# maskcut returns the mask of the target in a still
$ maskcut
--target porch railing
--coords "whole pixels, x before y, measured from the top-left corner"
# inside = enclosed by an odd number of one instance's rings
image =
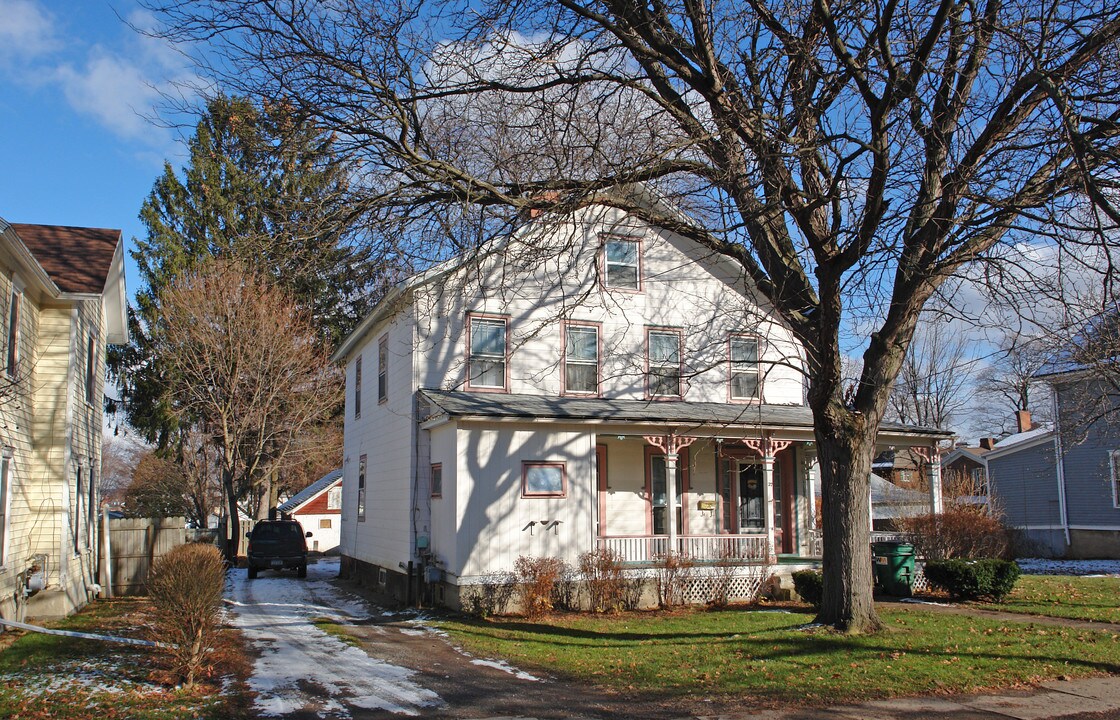
[[[768,537],[764,534],[745,535],[691,535],[678,537],[675,552],[698,562],[712,562],[722,560],[735,560],[745,562],[766,560],[768,553]],[[634,563],[652,562],[667,555],[672,550],[668,536],[619,536],[598,538],[599,547],[612,550],[622,558],[623,562]]]

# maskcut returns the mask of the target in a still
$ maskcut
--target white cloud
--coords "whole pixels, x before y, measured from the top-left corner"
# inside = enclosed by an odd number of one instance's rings
[[[157,22],[149,12],[134,9],[128,13],[124,22],[103,15],[87,28],[67,27],[63,21],[48,11],[41,0],[0,0],[0,70],[17,83],[57,90],[75,112],[92,119],[119,137],[140,142],[149,147],[167,149],[174,140],[172,132],[152,123],[168,96],[179,102],[194,97],[199,84],[188,68],[188,59],[167,42],[141,34],[133,29],[151,30]],[[110,8],[99,8],[89,13],[111,12]],[[93,37],[86,31],[101,32]]]
[[[4,18],[0,25],[0,63],[24,62],[33,60],[58,48],[60,44],[55,32],[55,21],[51,14],[33,0],[0,0],[0,18]]]
[[[150,116],[161,95],[139,67],[123,57],[113,55],[99,48],[94,48],[82,67],[63,65],[57,69],[57,80],[67,100],[75,110],[91,116],[114,133],[124,137],[140,138],[151,133],[153,129],[146,116]]]

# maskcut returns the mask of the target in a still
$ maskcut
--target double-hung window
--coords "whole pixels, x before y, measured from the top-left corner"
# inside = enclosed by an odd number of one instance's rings
[[[568,324],[565,329],[564,382],[565,393],[598,394],[599,388],[599,328],[594,325],[580,325]]]
[[[506,389],[508,337],[508,320],[503,317],[469,315],[469,330],[468,387],[475,389]]]
[[[359,354],[355,360],[354,383],[354,419],[360,419],[361,415],[362,379],[362,356]]]
[[[357,521],[364,521],[366,514],[366,481],[367,459],[367,455],[361,455],[359,461],[357,488]]]
[[[641,282],[640,253],[640,240],[633,238],[608,237],[603,243],[603,259],[604,263],[603,278],[606,288],[639,291]]]
[[[85,377],[85,388],[86,402],[92,405],[94,401],[95,391],[96,349],[94,336],[90,335],[87,340],[86,370]]]
[[[759,352],[759,342],[757,338],[745,336],[732,336],[729,340],[729,365],[730,397],[734,400],[755,400],[760,397]]]
[[[10,299],[7,339],[6,371],[9,377],[17,377],[20,354],[19,349],[21,336],[20,329],[22,294],[17,288],[13,288]]]
[[[442,463],[432,463],[430,470],[430,496],[434,498],[442,497]]]
[[[3,567],[6,563],[9,510],[11,458],[7,450],[0,459],[0,567]]]
[[[380,338],[378,345],[378,399],[379,403],[387,401],[388,340],[387,336]]]
[[[648,364],[647,383],[648,394],[652,397],[681,397],[681,333],[676,330],[656,330],[652,329],[647,331],[647,360]]]
[[[1120,449],[1113,450],[1110,454],[1111,484],[1114,507],[1120,508]]]

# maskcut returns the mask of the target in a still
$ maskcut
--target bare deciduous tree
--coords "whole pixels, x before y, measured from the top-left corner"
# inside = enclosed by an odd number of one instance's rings
[[[998,271],[1004,243],[1112,243],[1107,232],[1120,215],[1109,201],[1120,165],[1119,7],[1096,0],[1043,4],[958,0],[831,3],[827,0],[644,3],[631,0],[495,0],[473,4],[468,14],[447,2],[259,3],[254,0],[153,1],[171,39],[201,41],[199,59],[215,77],[237,92],[287,100],[339,136],[342,150],[360,158],[369,171],[355,205],[377,220],[385,241],[414,243],[439,229],[453,242],[432,255],[468,249],[530,208],[580,204],[608,189],[636,181],[654,185],[696,220],[612,194],[613,203],[697,241],[735,261],[805,348],[808,403],[814,414],[823,493],[824,586],[820,621],[854,632],[877,629],[867,557],[869,477],[876,436],[923,308],[945,282],[977,262]],[[867,337],[859,382],[847,396],[842,378],[842,335],[857,330]]]
[[[999,351],[992,363],[979,372],[975,383],[978,411],[972,428],[984,436],[1001,436],[1017,432],[1016,413],[1023,410],[1029,410],[1034,421],[1040,423],[1047,422],[1051,417],[1051,395],[1046,383],[1035,377],[1052,355],[1052,350],[1044,346],[1041,341],[1025,337],[1017,333],[1008,333],[1000,341]]]
[[[336,406],[341,386],[335,369],[317,346],[316,334],[307,315],[288,296],[255,273],[233,263],[213,261],[171,283],[160,296],[161,320],[156,332],[158,350],[172,373],[171,390],[175,411],[211,439],[215,447],[231,534],[226,559],[236,559],[239,539],[238,501],[251,493],[267,471],[289,459],[305,429],[320,423]]]
[[[947,323],[934,321],[921,323],[909,348],[891,396],[890,414],[900,422],[937,429],[949,429],[952,422],[965,407],[969,399],[965,391],[970,379],[968,371],[971,342]]]

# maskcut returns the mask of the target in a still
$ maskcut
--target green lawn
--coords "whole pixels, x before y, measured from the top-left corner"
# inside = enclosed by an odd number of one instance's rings
[[[246,718],[249,699],[235,678],[229,692],[223,693],[217,684],[203,684],[190,692],[167,685],[161,657],[149,648],[28,632],[17,637],[13,632],[0,637],[0,718],[77,720],[95,717],[99,720],[131,719],[142,720],[174,720],[190,718]],[[97,602],[63,621],[48,624],[55,628],[132,637],[141,636],[145,603],[128,599]],[[219,660],[227,669],[239,667],[244,662],[235,638],[226,636]]]
[[[1003,603],[984,607],[1006,611],[1036,615],[1111,623],[1120,623],[1120,578],[1102,577],[1048,576],[1025,575],[1020,577],[1013,591]]]
[[[880,612],[888,630],[871,636],[847,636],[824,629],[803,627],[813,615],[739,610],[625,614],[617,616],[560,615],[538,623],[517,619],[443,621],[440,626],[471,653],[506,658],[523,667],[569,676],[626,691],[699,696],[734,695],[763,702],[833,702],[927,693],[963,692],[1021,684],[1055,677],[1120,673],[1120,636],[1113,632],[1082,631],[1023,623],[1001,623],[979,618],[920,610],[884,608]]]

